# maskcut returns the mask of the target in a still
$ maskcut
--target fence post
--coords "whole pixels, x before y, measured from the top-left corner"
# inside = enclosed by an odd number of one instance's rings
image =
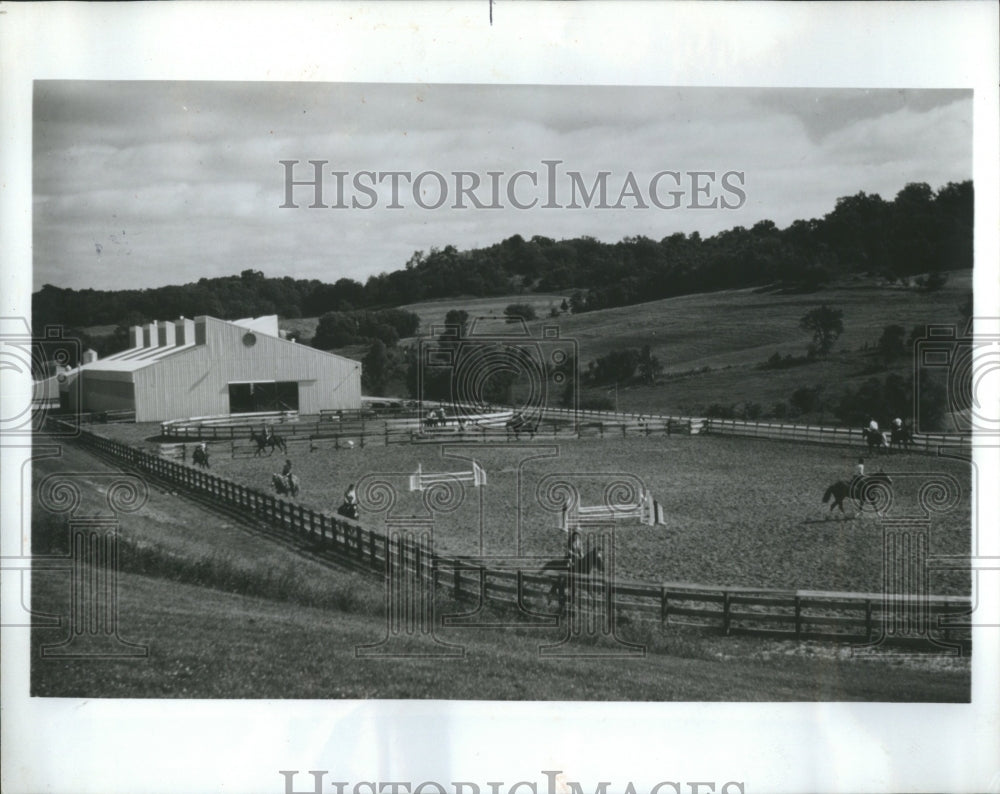
[[[372,568],[377,568],[376,543],[376,536],[374,531],[368,530],[369,561]]]
[[[731,595],[728,590],[723,592],[723,632],[727,637],[730,633],[731,614],[730,616],[731,602]]]
[[[869,642],[872,640],[874,631],[873,628],[873,604],[871,599],[866,599],[865,606],[865,630],[866,638]]]
[[[456,600],[461,597],[461,567],[457,560],[453,564],[453,595]]]
[[[669,606],[667,590],[666,586],[660,586],[660,610],[661,626],[665,626],[668,622]]]
[[[795,623],[795,633],[796,637],[801,636],[802,630],[802,605],[800,596],[796,593],[794,601]]]

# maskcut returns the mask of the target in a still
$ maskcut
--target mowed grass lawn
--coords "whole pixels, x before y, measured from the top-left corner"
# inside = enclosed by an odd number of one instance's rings
[[[584,505],[599,504],[605,487],[619,475],[635,475],[664,507],[666,526],[650,527],[623,520],[616,529],[617,576],[625,580],[876,593],[883,590],[883,534],[881,522],[871,513],[857,517],[850,503],[845,516],[821,502],[826,488],[837,479],[850,479],[859,449],[717,436],[663,436],[513,445],[451,447],[456,454],[476,459],[487,472],[488,486],[479,490],[466,483],[458,509],[434,513],[433,545],[440,554],[490,554],[548,559],[564,554],[566,536],[560,529],[560,511],[541,503],[537,489],[542,478],[558,474],[578,488]],[[336,450],[328,444],[315,451],[295,445],[289,455],[303,488],[296,501],[319,511],[335,512],[348,484],[386,480],[397,493],[390,517],[429,515],[421,494],[408,491],[408,477],[421,465],[424,473],[470,471],[469,461],[443,457],[444,448],[436,444],[377,446]],[[869,458],[868,473],[882,469],[894,476],[895,516],[920,514],[917,490],[933,473],[944,473],[958,481],[962,493],[953,511],[932,517],[929,554],[969,554],[971,532],[970,465],[917,453]],[[272,473],[280,471],[285,456],[231,458],[229,443],[210,444],[213,473],[268,492]],[[930,587],[937,594],[968,594],[970,579],[961,572],[931,572]],[[386,514],[362,510],[361,522],[374,529],[383,529]]]
[[[119,627],[121,638],[147,646],[147,658],[63,660],[39,657],[39,645],[61,642],[66,630],[34,630],[31,695],[54,697],[240,698],[251,699],[320,698],[326,699],[407,698],[483,700],[746,701],[868,701],[969,702],[969,660],[917,659],[902,665],[892,658],[857,661],[844,652],[807,644],[799,648],[723,638],[666,638],[643,656],[543,657],[538,650],[548,637],[502,629],[454,632],[446,639],[463,649],[462,655],[450,658],[421,657],[419,643],[405,646],[416,655],[400,658],[358,658],[356,647],[380,642],[387,633],[382,617],[308,607],[126,573],[119,580]],[[50,576],[39,577],[34,588],[34,606],[56,614],[67,613],[66,589]]]

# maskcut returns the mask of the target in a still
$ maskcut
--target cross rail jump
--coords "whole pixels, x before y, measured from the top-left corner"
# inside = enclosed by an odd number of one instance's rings
[[[616,523],[620,520],[635,519],[647,526],[665,525],[663,506],[644,490],[640,495],[637,503],[632,504],[587,506],[581,505],[563,509],[561,529],[565,532],[570,532],[588,524],[609,523]]]
[[[410,476],[409,491],[422,491],[427,487],[437,483],[455,481],[472,483],[476,488],[487,485],[486,471],[476,462],[472,460],[472,470],[468,472],[446,472],[422,473],[422,464],[418,464],[417,472]]]

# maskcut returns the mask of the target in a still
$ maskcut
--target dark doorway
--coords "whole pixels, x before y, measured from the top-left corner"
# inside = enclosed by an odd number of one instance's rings
[[[298,383],[294,381],[286,382],[272,382],[235,383],[229,384],[229,399],[230,413],[248,413],[266,411],[277,411],[298,410],[299,404]]]

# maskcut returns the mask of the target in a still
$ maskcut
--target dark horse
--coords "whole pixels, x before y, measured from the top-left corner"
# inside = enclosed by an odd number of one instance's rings
[[[281,495],[297,496],[299,492],[299,481],[295,474],[282,475],[275,472],[272,476],[272,485],[277,493]]]
[[[863,512],[865,502],[871,503],[877,510],[876,501],[876,494],[870,490],[866,491],[866,485],[872,481],[879,482],[887,486],[891,486],[892,482],[891,478],[886,474],[880,472],[869,476],[856,478],[849,482],[841,480],[834,483],[828,487],[823,497],[823,503],[831,502],[830,512],[839,507],[840,511],[845,513],[843,503],[845,498],[850,497],[859,504],[859,510]]]
[[[869,453],[876,449],[882,450],[887,448],[885,436],[881,431],[875,431],[865,427],[862,432],[864,440],[867,444]]]
[[[202,467],[206,469],[210,468],[209,463],[209,457],[207,449],[204,449],[200,446],[196,446],[193,452],[193,463],[197,466]]]
[[[344,501],[337,510],[337,515],[354,520],[359,520],[359,512],[357,503],[355,503]]]
[[[561,609],[565,604],[566,598],[565,590],[568,578],[562,574],[568,574],[573,576],[588,575],[593,571],[603,571],[603,556],[599,548],[593,548],[577,561],[573,562],[567,557],[551,560],[542,566],[540,573],[549,574],[558,574],[548,594],[548,603],[558,600]]]
[[[260,455],[266,448],[270,449],[269,454],[273,454],[275,448],[280,449],[284,454],[287,450],[286,443],[282,437],[273,433],[269,436],[264,434],[258,435],[255,430],[251,429],[250,434],[251,440],[255,442],[257,446],[254,455],[256,457]]]
[[[890,451],[901,447],[904,451],[908,451],[910,446],[913,442],[913,435],[911,430],[908,426],[904,425],[899,428],[893,428],[891,432],[890,445]]]
[[[529,433],[533,436],[537,429],[537,423],[531,423],[526,420],[523,415],[519,413],[515,413],[505,424],[505,429],[508,435],[513,432],[515,438],[519,438],[521,432]]]

